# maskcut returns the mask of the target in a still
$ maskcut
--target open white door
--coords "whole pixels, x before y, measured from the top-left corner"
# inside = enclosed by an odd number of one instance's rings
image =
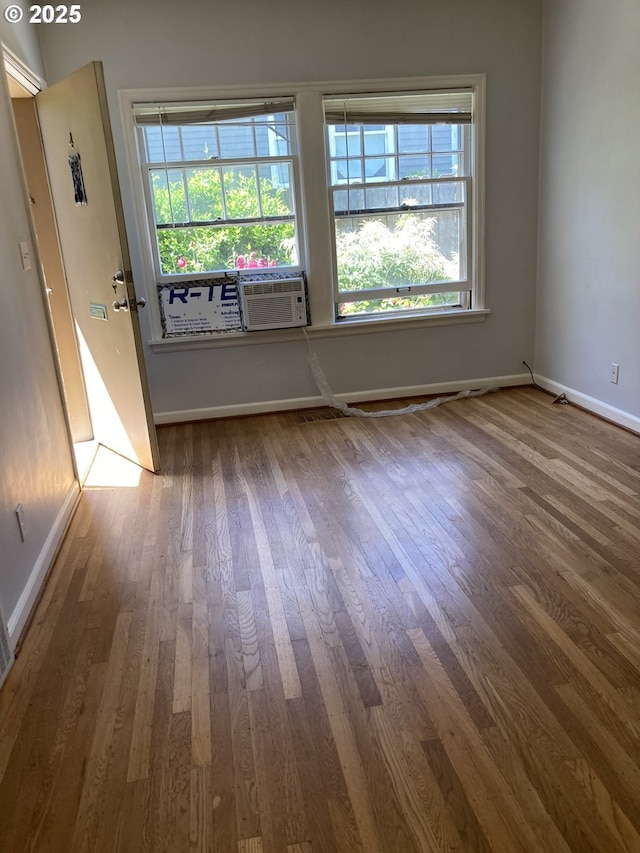
[[[159,471],[159,456],[150,403],[137,310],[145,304],[136,298],[133,282],[101,63],[94,62],[38,94],[36,102],[62,254],[84,371],[95,437],[101,444],[152,471]]]

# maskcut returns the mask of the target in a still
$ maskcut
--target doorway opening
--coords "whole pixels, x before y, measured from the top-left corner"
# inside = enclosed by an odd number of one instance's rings
[[[98,448],[94,433],[86,388],[86,384],[57,232],[54,209],[49,187],[35,104],[35,96],[39,90],[37,82],[4,53],[5,69],[29,202],[33,235],[37,244],[37,254],[42,270],[41,279],[45,289],[43,297],[48,314],[49,325],[58,368],[59,378],[72,446],[77,477],[81,484],[86,478]]]
[[[138,310],[147,303],[135,293],[102,66],[95,61],[40,91],[40,82],[3,46],[3,54],[22,165],[25,193],[30,201],[32,243],[36,254],[60,387],[79,480],[82,484],[99,444],[151,471],[159,471],[159,455],[145,365]],[[27,243],[21,246],[25,268],[33,263]]]

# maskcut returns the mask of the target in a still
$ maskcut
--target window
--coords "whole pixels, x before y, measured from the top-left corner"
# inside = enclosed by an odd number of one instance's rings
[[[247,269],[277,269],[295,267],[298,263],[298,231],[296,219],[295,134],[292,100],[204,104],[139,104],[134,107],[144,179],[145,192],[158,278]]]
[[[334,225],[336,318],[451,307],[467,307],[470,303],[469,249],[471,230],[470,212],[472,92],[464,90],[375,95],[331,96],[324,99],[332,218]]]
[[[306,275],[312,326],[334,335],[400,319],[411,323],[474,322],[485,315],[483,275],[484,201],[484,75],[354,82],[220,88],[206,93],[181,91],[179,101],[170,90],[121,92],[123,110],[134,118],[128,125],[129,151],[138,167],[138,215],[150,249],[143,257],[148,279],[162,288],[178,282],[202,285],[227,271],[245,278]],[[159,300],[150,300],[153,340],[162,340],[164,333]]]

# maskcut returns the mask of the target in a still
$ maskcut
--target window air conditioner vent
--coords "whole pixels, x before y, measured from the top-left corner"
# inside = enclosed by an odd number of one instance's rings
[[[242,326],[245,331],[292,328],[308,325],[306,290],[303,278],[240,282],[239,286]]]
[[[244,292],[248,295],[253,295],[279,293],[295,292],[299,293],[303,288],[301,287],[302,279],[295,279],[293,280],[267,281],[258,283],[246,283],[244,286]]]

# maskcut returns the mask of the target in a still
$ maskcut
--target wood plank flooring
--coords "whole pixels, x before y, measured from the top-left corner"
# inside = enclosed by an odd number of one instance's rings
[[[6,853],[186,853],[191,850],[230,853],[490,853],[637,853],[640,849],[638,574],[640,566],[640,439],[571,406],[561,406],[531,387],[465,400],[415,415],[375,419],[327,418],[292,413],[159,428],[163,474],[136,476],[132,485],[87,488],[1,697],[0,849]]]

